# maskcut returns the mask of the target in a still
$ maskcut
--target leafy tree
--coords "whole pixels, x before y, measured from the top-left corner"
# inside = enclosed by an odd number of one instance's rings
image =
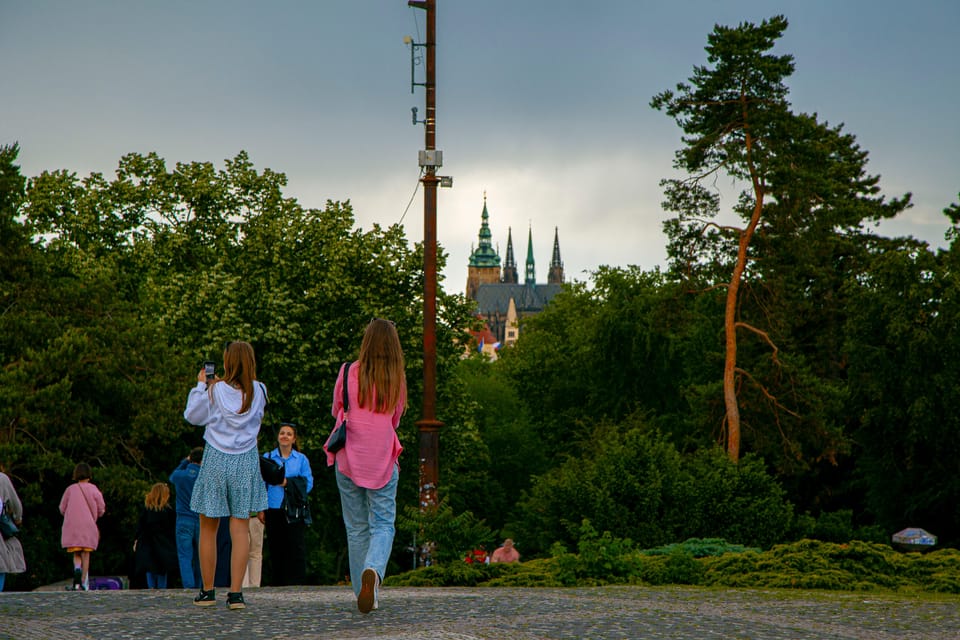
[[[444,483],[448,504],[457,513],[471,511],[497,531],[503,528],[520,494],[529,487],[532,476],[545,472],[550,466],[540,435],[530,427],[532,421],[528,409],[511,380],[505,376],[503,370],[478,355],[461,361],[456,370],[456,382],[462,386],[460,393],[467,403],[462,423],[470,422],[475,425],[472,438],[458,437],[459,446],[468,445],[467,455],[450,456],[450,448],[444,448],[444,467],[452,478]]]
[[[0,319],[17,340],[3,339],[1,458],[25,487],[25,500],[36,507],[30,518],[50,523],[49,535],[35,541],[56,550],[57,502],[76,461],[89,461],[108,502],[108,515],[101,525],[104,541],[93,570],[124,571],[130,535],[146,487],[165,478],[190,447],[200,444],[203,430],[182,421],[183,400],[203,359],[220,360],[225,340],[244,339],[255,344],[260,378],[268,385],[270,401],[260,446],[275,447],[271,428],[284,419],[300,423],[304,450],[312,460],[318,484],[311,498],[316,526],[311,529],[311,579],[330,583],[341,576],[345,549],[336,489],[320,448],[333,421],[328,412],[339,363],[356,356],[365,326],[374,315],[395,320],[407,355],[410,405],[400,429],[406,470],[418,469],[415,420],[420,410],[422,248],[409,246],[401,227],[357,229],[349,203],[328,202],[325,210],[308,210],[281,194],[287,178],[270,170],[257,171],[244,152],[217,170],[209,163],[178,163],[171,171],[156,154],[124,156],[112,181],[95,174],[81,180],[66,171],[45,172],[23,185],[12,163],[15,152],[1,157],[2,191],[4,243],[20,246],[19,264],[3,252],[5,313]],[[438,364],[442,375],[459,360],[458,338],[469,318],[462,298],[439,293]],[[59,563],[52,559],[30,580],[35,584],[56,579]],[[406,473],[401,498],[416,504],[416,473]]]
[[[956,320],[960,311],[960,290],[956,246],[936,256],[922,243],[914,243],[889,248],[875,257],[868,274],[850,286],[854,300],[848,320],[846,349],[850,358],[850,380],[853,404],[862,412],[858,429],[853,433],[856,446],[856,481],[865,498],[865,505],[878,524],[891,533],[907,526],[921,526],[939,535],[943,544],[954,545],[960,540],[960,518],[954,509],[944,509],[942,505],[955,503],[960,494],[955,462],[960,453],[959,425],[956,408],[960,400],[960,335]]]

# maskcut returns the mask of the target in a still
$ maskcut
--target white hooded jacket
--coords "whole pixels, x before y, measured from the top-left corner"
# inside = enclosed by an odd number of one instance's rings
[[[183,417],[192,424],[206,427],[204,438],[209,445],[224,453],[231,454],[241,454],[257,447],[257,439],[266,404],[266,388],[262,383],[255,381],[253,386],[254,394],[249,410],[243,413],[238,413],[242,403],[242,391],[222,382],[214,384],[209,392],[206,384],[200,382],[190,391]]]

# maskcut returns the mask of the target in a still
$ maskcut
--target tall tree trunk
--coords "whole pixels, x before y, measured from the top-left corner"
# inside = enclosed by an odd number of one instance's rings
[[[741,92],[741,100],[745,133],[746,161],[751,177],[755,198],[755,205],[748,225],[740,232],[737,259],[727,290],[724,321],[725,333],[725,358],[723,380],[723,390],[726,413],[727,449],[728,457],[735,463],[739,461],[741,436],[739,408],[736,391],[737,345],[737,307],[739,290],[747,259],[747,250],[760,218],[763,209],[764,191],[762,183],[753,163],[752,153],[753,143],[746,105],[746,94]]]

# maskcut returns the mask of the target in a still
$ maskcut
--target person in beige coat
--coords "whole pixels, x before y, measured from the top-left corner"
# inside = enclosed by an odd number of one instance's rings
[[[4,539],[0,535],[0,592],[4,589],[7,574],[24,573],[26,568],[23,548],[19,537],[12,537]],[[9,477],[4,473],[4,469],[0,465],[0,507],[6,510],[18,527],[22,524],[23,513],[22,504]]]

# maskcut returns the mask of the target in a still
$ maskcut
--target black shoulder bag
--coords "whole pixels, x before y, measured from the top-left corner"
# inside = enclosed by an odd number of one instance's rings
[[[342,449],[346,443],[346,430],[347,420],[346,416],[349,408],[348,387],[349,372],[351,363],[346,363],[343,370],[342,390],[344,419],[342,423],[337,428],[336,426],[328,438],[325,447],[327,451],[334,453]]]

